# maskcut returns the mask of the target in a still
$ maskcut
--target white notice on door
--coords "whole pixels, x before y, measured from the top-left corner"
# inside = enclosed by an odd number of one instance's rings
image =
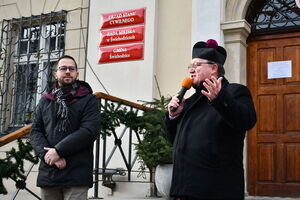
[[[292,77],[292,64],[291,60],[287,61],[282,61],[272,62],[268,62],[268,79],[281,78],[285,78]]]

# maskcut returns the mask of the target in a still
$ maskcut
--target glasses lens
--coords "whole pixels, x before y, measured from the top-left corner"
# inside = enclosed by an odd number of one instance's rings
[[[69,71],[75,71],[75,67],[74,66],[70,66],[68,67]]]
[[[75,71],[76,68],[73,66],[60,66],[59,69],[61,71],[65,71],[69,70],[70,71]]]
[[[61,71],[66,71],[67,70],[67,66],[60,66],[59,69]]]
[[[205,64],[211,65],[215,63],[209,62],[194,62],[194,63],[189,65],[188,68],[188,70],[195,69],[198,67],[199,67]]]

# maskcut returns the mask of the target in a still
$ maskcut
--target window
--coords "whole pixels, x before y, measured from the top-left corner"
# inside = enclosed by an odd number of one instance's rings
[[[51,51],[56,49],[60,49],[64,48],[64,39],[65,25],[63,24],[50,24],[45,27],[46,29],[46,35],[48,36],[46,40],[46,46],[47,50],[51,50]]]
[[[253,0],[249,6],[246,16],[246,20],[251,24],[251,35],[261,35],[271,33],[277,33],[299,31],[300,25],[300,10],[297,6],[295,0]]]
[[[30,27],[21,27],[20,42],[20,46],[18,49],[18,53],[21,54],[33,53],[37,53],[39,48],[38,42],[40,37],[39,35],[40,31],[39,32],[40,28],[39,26],[34,26]]]
[[[21,124],[25,122],[31,118],[35,108],[36,96],[37,87],[38,71],[37,69],[38,65],[36,64],[30,64],[28,65],[20,65],[16,66],[15,78],[14,83],[15,83],[14,92],[13,114],[14,124]]]
[[[2,131],[15,127],[19,127],[31,122],[37,104],[42,95],[49,89],[49,85],[53,79],[53,75],[54,66],[59,57],[64,55],[65,42],[66,10],[60,12],[52,13],[39,16],[33,16],[28,18],[24,18],[8,20],[3,20],[1,33],[0,66],[0,127]]]

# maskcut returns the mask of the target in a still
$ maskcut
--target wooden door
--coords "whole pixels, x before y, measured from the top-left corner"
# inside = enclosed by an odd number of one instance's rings
[[[264,36],[248,39],[247,72],[248,85],[252,93],[257,113],[257,123],[253,129],[248,132],[247,159],[247,185],[249,194],[256,196],[275,196],[300,197],[300,33],[294,33],[290,34],[283,34],[268,36]],[[267,73],[268,71],[267,63],[274,61],[288,61],[289,59],[292,63],[292,78],[284,78],[268,79]]]

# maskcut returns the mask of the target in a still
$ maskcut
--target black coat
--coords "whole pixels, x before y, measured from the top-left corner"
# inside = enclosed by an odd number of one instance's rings
[[[42,97],[39,103],[31,130],[30,137],[30,141],[37,154],[41,160],[39,170],[37,181],[37,186],[41,187],[56,186],[85,186],[92,187],[93,183],[93,179],[92,175],[93,171],[93,144],[98,134],[100,111],[99,113],[97,98],[92,94],[90,93],[77,98],[77,101],[69,106],[70,123],[71,123],[70,127],[67,133],[63,133],[59,131],[56,116],[56,103],[46,98]],[[54,166],[47,165],[44,161],[45,150],[42,149],[45,147],[55,148],[61,157],[65,158],[67,163],[66,168],[61,170]]]
[[[207,98],[198,91],[185,101],[184,110],[178,118],[170,120],[167,113],[165,122],[167,130],[167,136],[173,144],[174,150],[174,163],[173,176],[171,190],[171,196],[187,196],[204,199],[244,199],[243,144],[246,130],[251,129],[256,122],[256,114],[251,95],[247,87],[239,84],[229,84],[224,78],[223,83],[223,87],[215,100],[211,104]]]

